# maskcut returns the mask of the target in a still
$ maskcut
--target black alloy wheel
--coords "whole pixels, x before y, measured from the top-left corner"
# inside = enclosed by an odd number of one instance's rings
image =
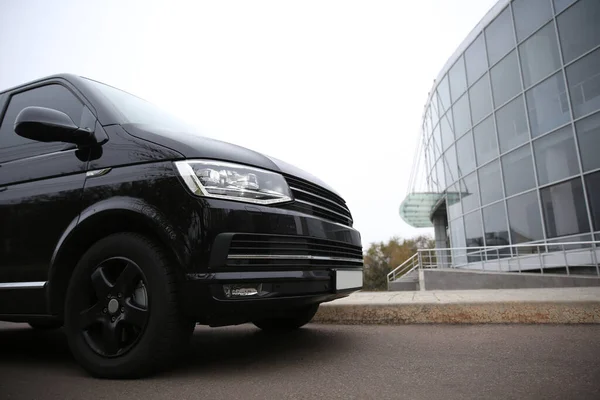
[[[64,326],[72,354],[78,363],[94,377],[115,379],[144,377],[171,366],[178,356],[185,351],[196,322],[183,314],[179,302],[180,279],[177,272],[178,267],[169,254],[160,244],[138,233],[116,233],[99,240],[88,249],[76,265],[70,280],[65,301]]]
[[[148,293],[146,289],[144,274],[138,265],[130,259],[123,257],[114,257],[103,261],[95,268],[90,277],[90,283],[93,288],[93,295],[91,300],[79,314],[79,325],[86,343],[97,353],[102,356],[109,357],[118,356],[126,352],[135,344],[146,328],[149,313],[148,306]]]

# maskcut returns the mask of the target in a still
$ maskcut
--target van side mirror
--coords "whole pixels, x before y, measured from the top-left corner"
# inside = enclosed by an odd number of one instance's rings
[[[92,132],[86,129],[79,128],[71,119],[68,115],[58,110],[42,107],[31,106],[25,108],[17,115],[14,126],[14,130],[18,135],[28,139],[43,142],[64,142],[82,145],[94,143],[94,137]]]

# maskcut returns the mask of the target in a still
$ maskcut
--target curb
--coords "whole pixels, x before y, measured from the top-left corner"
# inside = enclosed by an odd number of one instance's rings
[[[533,302],[493,302],[469,303],[381,304],[322,304],[312,322],[324,324],[371,325],[424,324],[600,324],[600,301],[573,301]]]

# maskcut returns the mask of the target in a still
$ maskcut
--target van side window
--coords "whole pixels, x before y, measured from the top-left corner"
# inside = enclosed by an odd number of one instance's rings
[[[84,106],[66,87],[56,84],[51,84],[15,94],[11,97],[0,126],[0,162],[4,162],[47,153],[60,150],[65,147],[65,143],[46,143],[30,140],[17,135],[14,131],[14,122],[20,111],[29,106],[36,106],[52,108],[65,113],[71,118],[76,125],[80,124]]]

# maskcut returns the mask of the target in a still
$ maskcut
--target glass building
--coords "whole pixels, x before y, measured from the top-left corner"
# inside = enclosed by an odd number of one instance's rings
[[[423,116],[422,135],[428,192],[409,194],[400,207],[402,218],[415,227],[434,226],[437,247],[469,247],[600,240],[600,0],[500,0],[474,29],[442,69],[429,96]],[[456,254],[453,263],[467,262],[467,255]]]

